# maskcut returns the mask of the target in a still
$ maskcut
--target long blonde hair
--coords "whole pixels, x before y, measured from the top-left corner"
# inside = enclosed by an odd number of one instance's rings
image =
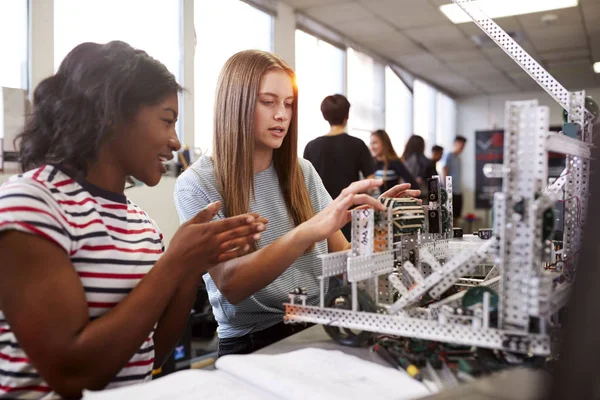
[[[262,78],[270,71],[281,70],[289,75],[293,83],[294,101],[292,107],[293,112],[288,131],[280,148],[273,151],[273,163],[288,210],[296,226],[311,218],[314,213],[297,154],[298,131],[297,126],[298,94],[295,74],[291,67],[280,58],[272,53],[256,50],[246,50],[233,55],[225,64],[220,74],[218,82],[215,101],[213,155],[215,173],[220,193],[223,199],[226,217],[230,217],[248,212],[251,198],[255,195],[253,166],[254,144],[254,134],[253,129],[256,104]],[[241,180],[235,179],[241,175]]]
[[[390,161],[400,160],[392,144],[389,136],[385,130],[379,130],[372,132],[372,136],[375,136],[379,138],[381,142],[383,152],[384,172],[384,177],[386,177],[388,168],[389,162]]]

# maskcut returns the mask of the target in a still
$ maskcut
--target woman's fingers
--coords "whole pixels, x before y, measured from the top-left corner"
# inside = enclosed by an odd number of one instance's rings
[[[401,197],[416,197],[420,196],[421,192],[420,190],[407,190],[400,194]]]
[[[404,184],[400,184],[396,185],[382,194],[380,197],[384,197],[391,198],[398,197],[404,192],[409,190],[411,186],[409,183],[402,183]]]
[[[346,188],[341,192],[340,197],[344,198],[346,196],[350,194],[356,194],[366,192],[367,190],[381,186],[383,183],[383,179],[367,179],[355,182]]]
[[[223,243],[228,242],[235,239],[246,237],[251,235],[258,234],[266,229],[264,224],[254,222],[256,223],[246,225],[220,233],[217,237],[219,241]]]
[[[250,247],[252,242],[251,238],[246,237],[240,238],[228,241],[221,244],[219,249],[221,253],[239,252],[244,253],[250,251]]]
[[[335,206],[335,210],[339,213],[341,213],[347,211],[349,207],[353,204],[353,200],[352,199],[354,195],[352,194],[348,194],[340,200],[338,204]]]
[[[383,211],[385,210],[385,206],[379,201],[376,199],[368,195],[364,194],[358,194],[353,196],[352,201],[353,205],[360,205],[369,206],[378,210]]]

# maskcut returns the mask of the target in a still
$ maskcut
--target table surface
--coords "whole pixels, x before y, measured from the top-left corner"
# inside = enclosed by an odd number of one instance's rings
[[[470,400],[491,398],[495,399],[516,400],[526,399],[531,400],[544,398],[540,389],[548,385],[549,379],[544,372],[521,368],[515,368],[480,379],[468,384],[462,384],[457,387],[447,389],[427,397],[422,400],[434,400],[457,399]],[[339,350],[347,354],[391,368],[386,362],[368,348],[354,348],[340,345],[332,340],[319,324],[268,346],[256,352],[255,354],[279,354],[310,347],[329,350]]]
[[[358,348],[343,346],[333,341],[324,330],[322,325],[315,325],[300,332],[255,352],[254,354],[272,354],[270,355],[285,353],[309,347],[330,350],[339,350],[347,354],[356,356],[364,360],[370,361],[388,367],[390,366],[379,356],[367,348]]]

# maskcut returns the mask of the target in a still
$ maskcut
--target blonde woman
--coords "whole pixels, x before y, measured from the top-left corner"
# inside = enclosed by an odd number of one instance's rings
[[[350,218],[347,209],[356,204],[382,209],[380,203],[363,192],[381,185],[382,180],[366,180],[353,183],[333,201],[312,165],[297,156],[297,110],[298,94],[294,72],[283,60],[270,53],[252,50],[240,52],[230,58],[222,69],[217,88],[215,107],[214,156],[201,158],[179,177],[175,191],[175,201],[181,221],[186,221],[211,202],[222,201],[223,209],[215,218],[224,218],[252,211],[268,219],[269,223],[255,251],[232,262],[225,262],[211,269],[204,277],[215,317],[218,323],[219,356],[235,353],[249,353],[298,331],[298,326],[282,324],[283,304],[288,298],[288,293],[298,287],[306,288],[309,295],[308,304],[317,304],[321,263],[317,256],[350,248],[340,229]],[[394,188],[388,195],[399,195],[407,189],[407,185]]]

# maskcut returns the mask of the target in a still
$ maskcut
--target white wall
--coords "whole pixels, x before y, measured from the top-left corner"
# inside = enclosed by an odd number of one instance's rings
[[[156,187],[139,186],[126,190],[125,195],[132,201],[145,211],[157,224],[163,235],[165,246],[168,246],[170,241],[180,225],[178,215],[175,206],[173,197],[176,179],[174,177],[164,176]]]
[[[463,184],[464,206],[463,215],[470,212],[474,212],[475,189],[475,131],[481,130],[504,129],[504,109],[506,101],[532,100],[537,99],[540,105],[550,106],[550,125],[562,125],[562,108],[547,93],[540,91],[538,92],[524,92],[485,96],[476,96],[458,99],[458,110],[457,133],[466,137],[468,142],[463,155]],[[591,89],[587,94],[600,101],[600,89]],[[483,217],[483,212],[475,212]]]

